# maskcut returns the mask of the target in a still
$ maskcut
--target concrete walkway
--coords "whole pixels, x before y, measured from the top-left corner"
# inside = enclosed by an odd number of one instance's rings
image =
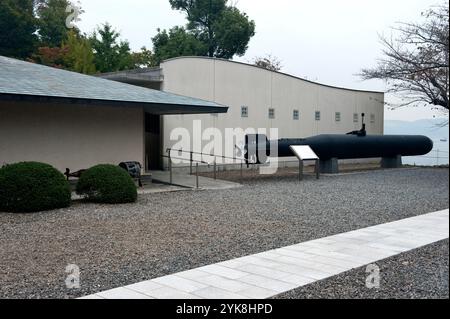
[[[209,178],[199,176],[199,188],[202,189],[214,189],[212,190],[227,189],[241,187],[242,185],[237,183],[221,180],[216,180]],[[172,178],[172,184],[178,186],[189,188],[196,188],[196,176],[187,174],[173,173]],[[170,175],[169,171],[152,171],[151,173],[154,181],[163,183],[168,184],[170,183]]]
[[[449,237],[449,209],[427,214],[314,240],[253,255],[218,263],[114,289],[83,297],[83,299],[202,299],[259,299],[268,298],[313,282],[320,280],[414,249],[445,239]]]

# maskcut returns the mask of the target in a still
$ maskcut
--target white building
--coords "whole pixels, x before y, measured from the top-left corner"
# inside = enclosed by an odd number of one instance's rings
[[[361,113],[366,113],[367,134],[383,134],[384,126],[384,92],[364,91],[335,87],[317,83],[279,72],[274,72],[251,65],[226,60],[201,57],[181,57],[165,61],[157,68],[118,72],[100,75],[105,78],[214,102],[230,107],[227,113],[219,114],[147,116],[146,152],[149,169],[160,168],[162,164],[159,158],[178,141],[170,140],[171,132],[177,128],[187,128],[192,137],[194,120],[201,120],[202,129],[213,127],[221,130],[223,136],[226,128],[259,129],[278,128],[278,138],[302,138],[322,134],[341,134],[361,128]],[[183,149],[200,152],[202,147],[193,148],[193,140],[190,148]],[[218,155],[226,154],[225,149],[214,151]],[[209,142],[204,141],[203,146]]]

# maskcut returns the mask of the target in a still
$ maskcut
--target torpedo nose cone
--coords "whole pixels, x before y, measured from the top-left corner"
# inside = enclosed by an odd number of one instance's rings
[[[427,154],[431,152],[434,146],[434,145],[433,141],[429,138],[428,137],[424,137],[424,143],[423,141],[424,150],[424,154]]]

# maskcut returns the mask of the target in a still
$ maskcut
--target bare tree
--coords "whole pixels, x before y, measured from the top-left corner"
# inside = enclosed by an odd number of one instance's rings
[[[280,60],[276,57],[273,56],[269,54],[264,57],[255,57],[253,63],[255,65],[262,68],[273,71],[279,71],[282,69],[282,65]]]
[[[370,69],[363,69],[361,75],[363,79],[383,79],[389,84],[389,92],[397,93],[403,97],[401,104],[392,106],[393,108],[402,106],[423,104],[432,106],[443,111],[448,114],[449,104],[449,9],[447,5],[429,8],[431,9],[421,14],[425,20],[421,23],[398,23],[398,26],[393,28],[395,36],[388,38],[381,35],[380,40],[384,47],[384,58],[380,59],[376,68]]]

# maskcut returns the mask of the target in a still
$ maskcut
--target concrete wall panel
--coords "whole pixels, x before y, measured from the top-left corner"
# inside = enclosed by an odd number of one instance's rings
[[[134,109],[125,108],[43,104],[34,104],[19,102],[0,102],[0,164],[11,163],[23,161],[38,161],[48,163],[63,171],[66,167],[74,171],[87,168],[102,163],[118,164],[122,161],[144,161],[144,129],[143,110],[138,108]]]
[[[175,143],[169,140],[170,133],[174,128],[183,127],[191,129],[193,120],[201,119],[203,127],[216,127],[222,129],[240,127],[244,129],[249,128],[278,128],[280,138],[306,137],[320,134],[333,133],[341,134],[361,128],[361,118],[357,123],[353,123],[353,114],[365,112],[366,116],[367,129],[369,134],[383,134],[384,93],[358,91],[331,87],[307,81],[284,74],[269,71],[240,63],[236,63],[224,60],[195,57],[188,57],[169,60],[161,65],[164,78],[163,90],[170,92],[214,101],[230,107],[228,114],[214,115],[204,115],[164,116],[164,149],[171,147]],[[249,118],[241,118],[241,106],[248,106]],[[268,108],[275,108],[275,119],[268,119]],[[293,120],[293,109],[299,110],[300,120]],[[321,111],[321,121],[315,121],[315,110]],[[341,122],[335,122],[335,112],[341,112]],[[375,123],[370,123],[370,114],[375,114],[376,119]]]

